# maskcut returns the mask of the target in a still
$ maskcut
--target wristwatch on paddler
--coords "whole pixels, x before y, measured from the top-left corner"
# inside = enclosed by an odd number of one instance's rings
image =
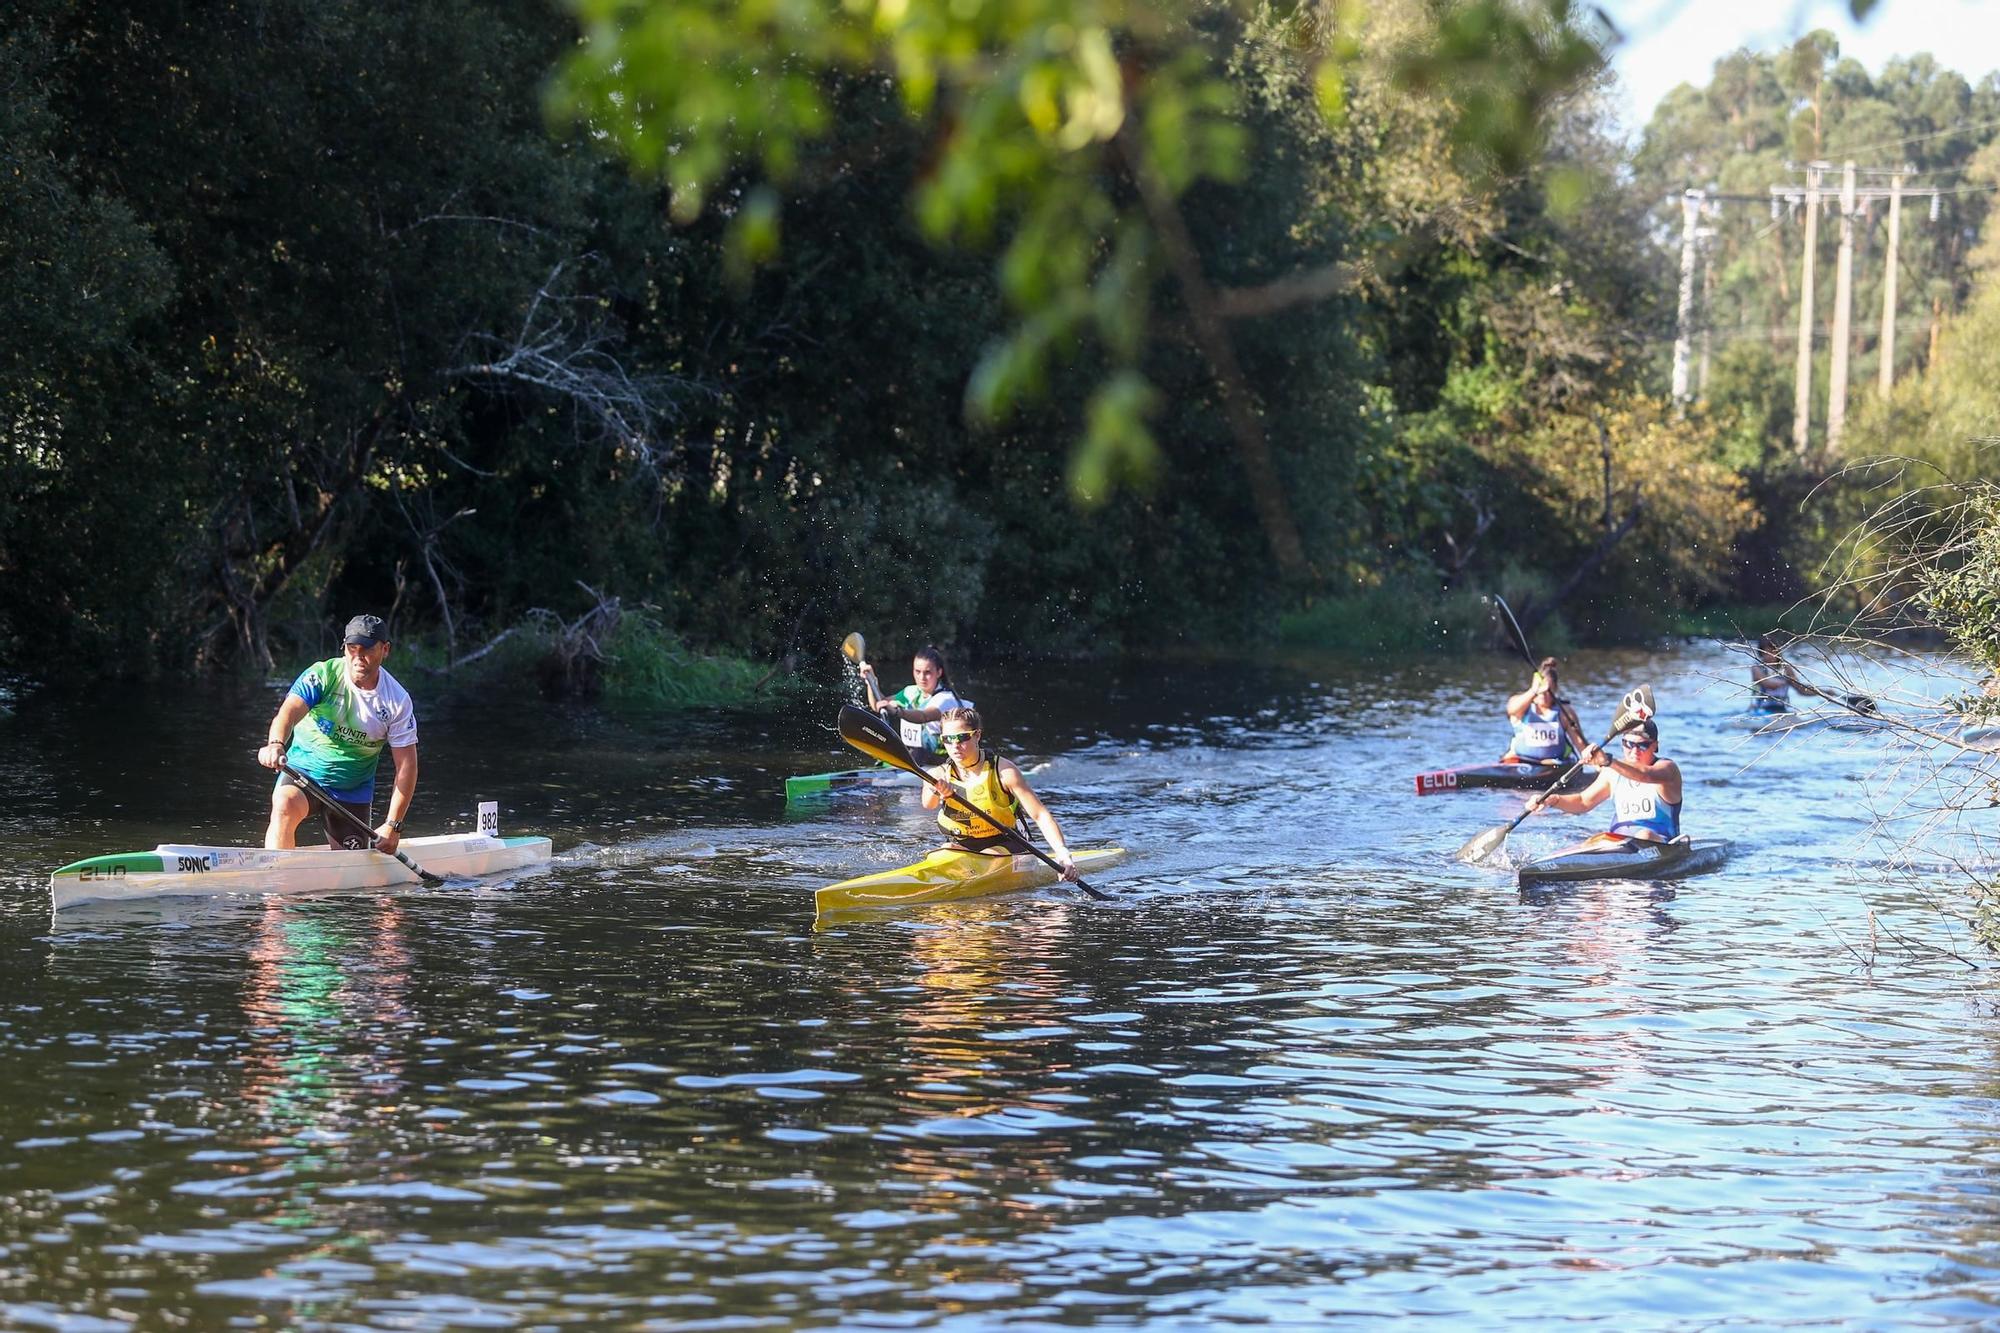
[[[388,826],[392,831],[401,832],[405,821],[401,819],[393,819],[386,821]]]

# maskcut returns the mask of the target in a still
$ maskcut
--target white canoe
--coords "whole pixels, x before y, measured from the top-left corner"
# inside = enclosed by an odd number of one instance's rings
[[[54,910],[76,903],[193,895],[306,893],[387,887],[420,882],[399,860],[375,850],[275,849],[163,844],[150,851],[96,856],[60,868],[50,876]],[[458,833],[403,839],[399,850],[426,871],[440,876],[471,877],[540,866],[550,861],[552,845],[546,836],[501,837],[484,833]]]

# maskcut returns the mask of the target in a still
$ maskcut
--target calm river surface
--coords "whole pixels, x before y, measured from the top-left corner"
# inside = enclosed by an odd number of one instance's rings
[[[820,704],[745,718],[644,719],[418,695],[425,767],[413,832],[468,826],[475,799],[499,799],[505,831],[551,834],[555,868],[499,887],[280,901],[190,900],[49,914],[47,871],[76,857],[173,841],[256,842],[268,780],[251,755],[279,691],[27,694],[0,727],[9,791],[0,813],[0,1322],[19,1327],[638,1328],[643,1329],[1328,1326],[1423,1314],[1448,1327],[1569,1322],[1619,1328],[1972,1325],[2000,1322],[2000,993],[1980,949],[1936,910],[1946,879],[1894,875],[1857,843],[1889,744],[1832,733],[1762,741],[1724,728],[1742,658],[1701,645],[1575,658],[1569,685],[1595,735],[1629,684],[1657,687],[1666,751],[1688,770],[1687,827],[1737,843],[1727,869],[1662,892],[1597,884],[1526,902],[1505,874],[1452,863],[1458,844],[1521,807],[1505,792],[1416,798],[1411,774],[1500,752],[1502,700],[1524,671],[1506,658],[1399,668],[1336,662],[1000,675],[971,682],[1002,750],[1025,758],[1077,844],[1131,847],[1100,905],[1059,889],[813,927],[814,886],[913,859],[931,842],[913,794],[786,809],[782,776],[847,765]],[[1604,821],[1548,818],[1526,825],[1512,845],[1547,850]]]

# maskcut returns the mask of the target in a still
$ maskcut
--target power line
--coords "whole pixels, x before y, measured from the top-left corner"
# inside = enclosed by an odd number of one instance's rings
[[[1948,129],[1896,139],[1880,141],[1876,143],[1841,147],[1837,151],[1843,156],[1851,156],[1874,151],[1880,148],[1891,147],[1964,133],[1975,130],[2000,126],[2000,117],[1989,121],[1962,124]],[[1836,151],[1829,147],[1828,153]]]

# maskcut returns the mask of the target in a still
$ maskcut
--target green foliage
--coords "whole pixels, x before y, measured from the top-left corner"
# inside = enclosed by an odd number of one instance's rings
[[[888,78],[931,141],[925,170],[910,184],[910,207],[933,242],[1001,246],[997,280],[1016,321],[981,357],[965,392],[969,420],[991,426],[1048,391],[1053,366],[1085,352],[1104,357],[1104,383],[1089,394],[1085,428],[1068,471],[1074,497],[1094,505],[1114,483],[1150,478],[1162,456],[1147,421],[1159,397],[1143,366],[1154,286],[1173,267],[1188,300],[1196,302],[1178,202],[1200,187],[1241,182],[1253,168],[1236,85],[1221,72],[1222,53],[1200,33],[1205,24],[1227,29],[1226,13],[1196,0],[1046,0],[1008,7],[925,0],[833,5],[722,4],[712,0],[572,0],[584,40],[564,64],[549,100],[558,119],[585,127],[671,187],[676,217],[693,218],[733,172],[752,163],[765,179],[788,184],[812,142],[838,134],[827,90],[846,78]],[[1446,9],[1395,57],[1404,87],[1442,92],[1455,141],[1506,172],[1522,169],[1538,149],[1548,108],[1600,67],[1602,35],[1582,31],[1570,0],[1540,0],[1525,11],[1506,0],[1469,0]],[[1345,72],[1363,59],[1358,4],[1336,4],[1307,87],[1329,123],[1346,122]],[[738,210],[731,227],[773,235],[767,206]],[[1259,508],[1281,563],[1287,546],[1269,494]],[[731,253],[769,255],[738,235]],[[1573,173],[1565,177],[1564,198],[1580,197]]]
[[[1479,637],[1477,591],[1508,586],[1527,604],[1562,594],[1602,530],[1598,419],[1611,415],[1618,491],[1651,485],[1642,526],[1565,601],[1581,624],[1723,596],[1730,560],[1760,539],[1724,471],[1743,472],[1766,507],[1797,506],[1785,351],[1758,337],[1721,340],[1709,412],[1678,429],[1647,394],[1670,323],[1671,259],[1650,242],[1650,182],[1630,180],[1588,73],[1591,30],[1567,5],[1048,0],[1006,6],[879,0],[832,5],[586,0],[573,19],[529,0],[163,8],[116,0],[24,0],[0,47],[0,273],[18,300],[0,352],[0,652],[114,671],[239,662],[261,671],[320,650],[330,625],[367,606],[448,661],[512,624],[577,608],[577,584],[655,609],[623,666],[635,695],[708,697],[683,644],[768,663],[850,628],[999,650],[1102,652],[1201,638],[1260,643],[1309,596],[1287,634],[1386,651]],[[1795,90],[1757,56],[1721,105],[1690,89],[1664,107],[1706,152],[1781,153],[1802,110],[1828,134],[1892,136],[1860,104],[1939,121],[1986,104],[1931,64],[1900,62],[1872,84],[1827,59]],[[1750,237],[1718,278],[1746,312],[1775,269]],[[1306,577],[1290,578],[1273,531],[1287,525]],[[1937,455],[1971,423],[1937,409]],[[1968,259],[1926,269],[1947,300]]]
[[[1437,579],[1405,572],[1365,583],[1348,593],[1318,599],[1302,610],[1287,613],[1280,619],[1279,640],[1289,647],[1345,651],[1371,655],[1474,651],[1488,647],[1491,627],[1491,606],[1474,590],[1444,588]]]
[[[642,613],[624,614],[607,647],[603,683],[605,699],[616,705],[651,708],[749,708],[763,706],[798,685],[794,678],[775,678],[772,670],[739,658],[694,653],[655,619]]]
[[[1919,567],[1919,602],[1929,622],[1946,633],[1957,647],[1991,672],[2000,673],[2000,490],[1988,483],[1972,488],[1958,512],[1963,524],[1957,539]]]

